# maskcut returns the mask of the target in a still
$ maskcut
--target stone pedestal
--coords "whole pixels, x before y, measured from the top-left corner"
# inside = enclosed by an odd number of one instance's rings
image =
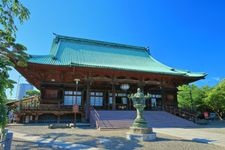
[[[149,94],[145,96],[141,91],[139,87],[137,90],[137,93],[133,94],[132,94],[128,97],[131,98],[133,102],[133,106],[135,107],[137,111],[137,115],[135,120],[130,128],[130,130],[127,134],[127,136],[126,136],[128,140],[148,141],[152,141],[156,139],[156,132],[155,134],[152,130],[152,128],[148,128],[147,121],[145,120],[143,112],[146,105],[145,104],[145,99],[150,97]]]
[[[127,139],[130,140],[145,141],[154,141],[156,138],[156,133],[153,133],[153,132],[149,134],[133,134],[127,133]]]
[[[129,132],[127,132],[127,136],[126,136],[128,140],[132,140],[145,141],[154,141],[156,138],[156,133],[152,132],[152,128],[137,128],[131,127]]]

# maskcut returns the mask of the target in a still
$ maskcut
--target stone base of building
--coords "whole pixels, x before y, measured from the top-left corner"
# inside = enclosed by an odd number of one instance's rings
[[[128,140],[132,140],[145,141],[154,141],[156,138],[156,133],[152,132],[152,128],[135,128],[131,127],[129,132],[128,132],[126,137]]]

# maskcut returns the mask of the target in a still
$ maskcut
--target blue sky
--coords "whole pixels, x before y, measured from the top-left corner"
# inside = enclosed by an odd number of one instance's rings
[[[30,10],[31,14],[30,19],[22,25],[18,25],[19,29],[17,36],[17,41],[23,44],[27,47],[29,54],[35,54],[39,55],[48,54],[50,49],[53,36],[53,32],[59,34],[70,36],[121,43],[149,47],[153,57],[165,64],[172,67],[189,70],[197,72],[204,72],[208,73],[207,78],[196,83],[198,85],[215,85],[217,82],[225,77],[225,61],[224,57],[225,51],[225,0],[219,0],[215,1],[209,0],[145,0],[140,1],[134,0],[113,0],[109,1],[101,0],[63,0],[59,1],[51,0],[44,0],[34,1],[22,0],[23,4]],[[10,78],[17,81],[19,75],[13,70],[10,74]],[[16,90],[13,90],[13,95],[7,97],[15,97]],[[25,82],[25,79],[21,78],[20,83]]]

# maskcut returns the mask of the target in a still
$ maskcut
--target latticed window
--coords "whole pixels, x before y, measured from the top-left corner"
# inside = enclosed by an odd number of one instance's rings
[[[82,97],[82,92],[80,91],[75,92],[77,91],[65,91],[64,94],[64,105],[72,105],[76,104],[80,106],[81,105]]]
[[[163,96],[160,94],[150,94],[150,97],[153,98],[161,98]]]
[[[95,106],[103,106],[103,92],[91,92],[90,95],[90,105]]]
[[[127,94],[125,93],[115,93],[116,98],[117,97],[121,100],[121,104],[127,104]],[[109,104],[110,104],[114,103],[111,101],[113,100],[112,97],[112,93],[109,93]]]

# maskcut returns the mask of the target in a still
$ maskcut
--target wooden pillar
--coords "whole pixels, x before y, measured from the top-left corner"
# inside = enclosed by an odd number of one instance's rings
[[[57,123],[60,123],[60,114],[58,114],[57,117]]]
[[[144,89],[145,83],[140,81],[138,84],[138,88],[140,88],[143,93],[144,91]]]
[[[36,114],[35,117],[35,123],[37,123],[39,118],[39,114]]]
[[[41,90],[40,88],[41,95],[40,98],[43,99],[45,94],[45,86],[44,88],[42,84],[41,86]]]
[[[131,104],[132,106],[132,103],[131,101],[133,100],[130,98],[129,99],[127,95],[127,98],[128,110],[131,110],[132,108]]]
[[[106,110],[108,105],[107,100],[107,93],[106,89],[103,89],[103,109]]]
[[[85,111],[85,118],[87,122],[90,118],[89,119],[90,115],[90,82],[87,82],[86,93],[86,98]]]
[[[76,127],[76,113],[74,113],[74,127]]]
[[[116,110],[116,98],[115,93],[116,95],[115,86],[113,82],[112,87],[112,110]]]
[[[174,105],[174,108],[178,108],[178,104],[177,97],[178,89],[176,87],[176,91],[174,93],[174,103],[173,101]]]
[[[165,90],[163,87],[160,87],[161,91],[162,99],[162,109],[164,109],[166,99]]]
[[[109,111],[111,107],[110,100],[110,92],[112,91],[107,91],[107,97],[106,97],[108,102],[107,104],[107,108]]]
[[[61,106],[60,105],[60,101],[58,101],[58,108],[59,110]]]
[[[64,103],[64,95],[65,93],[64,86],[60,88],[60,93],[61,93],[58,107],[61,108],[61,105],[65,104]]]

